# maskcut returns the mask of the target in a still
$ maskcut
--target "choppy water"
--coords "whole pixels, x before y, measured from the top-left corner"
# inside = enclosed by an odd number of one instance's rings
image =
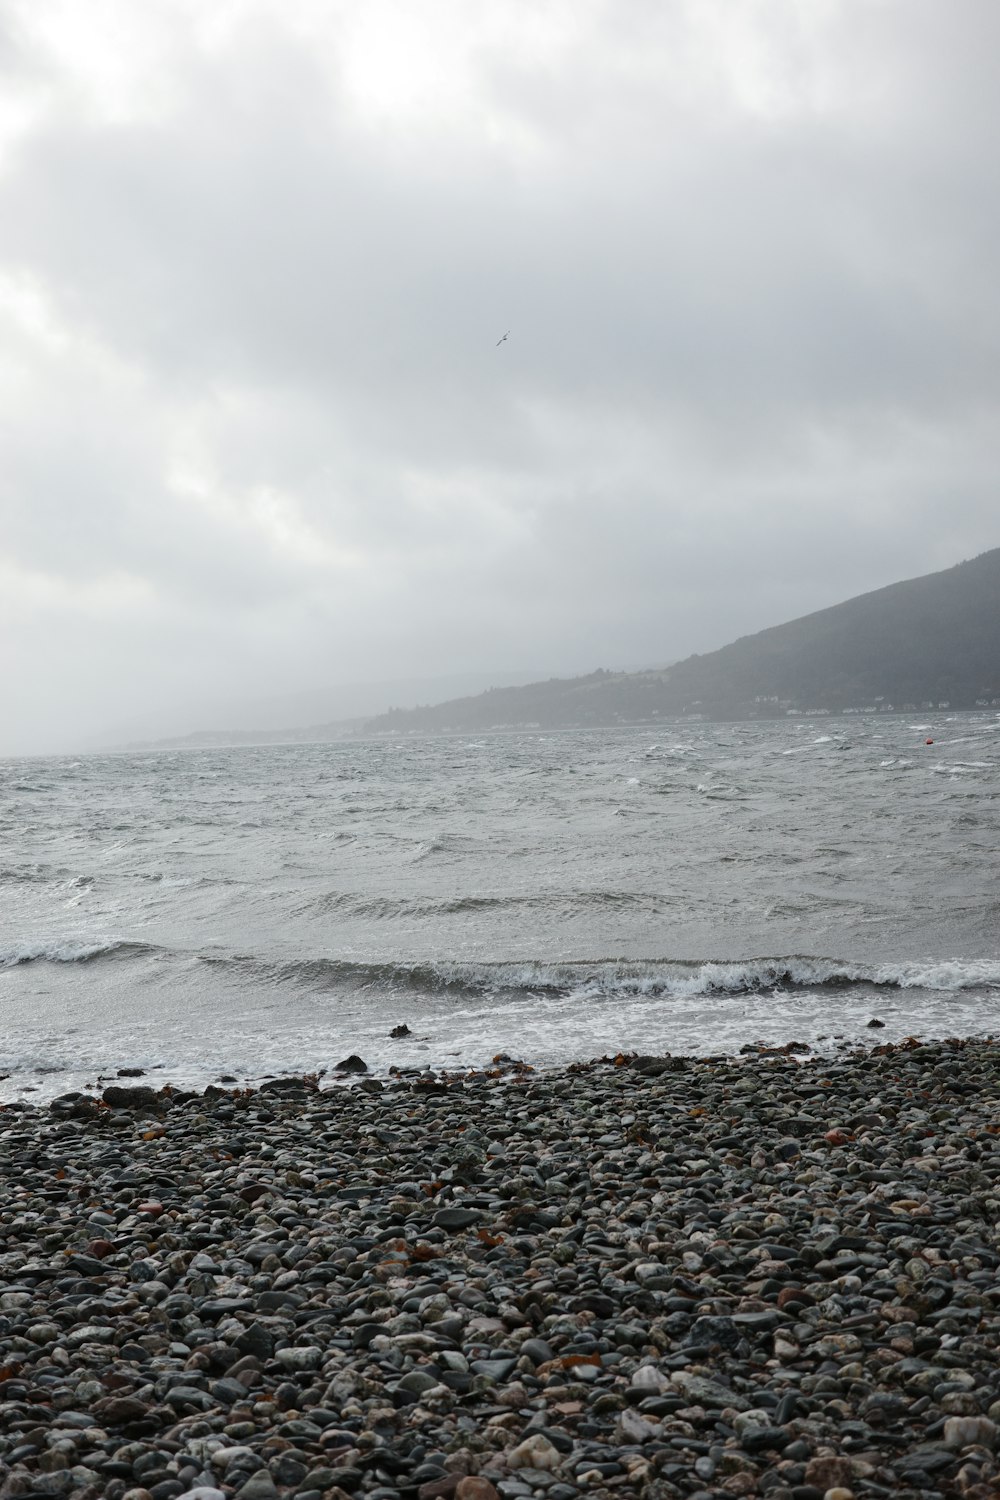
[[[994,715],[924,721],[883,718],[433,739],[0,762],[0,1071],[0,1094],[53,1094],[135,1065],[180,1082],[326,1067],[355,1050],[372,1065],[481,1064],[502,1050],[541,1065],[622,1050],[733,1051],[746,1042],[975,1034],[1000,1030],[1000,720]],[[387,1033],[405,1021],[415,1038],[393,1042]]]

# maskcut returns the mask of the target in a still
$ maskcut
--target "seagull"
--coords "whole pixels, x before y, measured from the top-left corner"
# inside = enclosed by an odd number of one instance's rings
[[[508,339],[510,330],[508,330],[501,338],[497,343],[495,347],[498,347],[504,342]]]

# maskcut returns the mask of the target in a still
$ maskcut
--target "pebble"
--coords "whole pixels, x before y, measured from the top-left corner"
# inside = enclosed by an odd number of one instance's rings
[[[486,1479],[479,1476],[469,1475],[459,1479],[455,1492],[456,1500],[498,1500],[498,1492],[492,1483]]]
[[[503,1057],[484,1073],[366,1075],[351,1057],[358,1079],[323,1090],[316,1079],[274,1079],[256,1092],[212,1086],[204,1095],[115,1084],[100,1107],[86,1096],[0,1109],[0,1500],[31,1494],[75,1500],[581,1500],[719,1500],[739,1494],[785,1500],[988,1500],[1000,1493],[1000,1133],[996,1117],[1000,1048],[988,1041],[910,1042],[820,1059],[763,1049],[736,1058],[607,1058],[541,1074]]]

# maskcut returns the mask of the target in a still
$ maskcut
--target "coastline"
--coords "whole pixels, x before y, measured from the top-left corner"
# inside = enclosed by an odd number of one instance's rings
[[[146,992],[127,966],[119,964],[113,991],[77,994],[81,1004],[89,1002],[85,1021],[52,1005],[41,1013],[32,990],[4,994],[0,1060],[0,1105],[19,1102],[43,1106],[75,1089],[97,1101],[106,1087],[128,1078],[190,1094],[222,1082],[228,1088],[257,1090],[281,1076],[314,1074],[323,1088],[338,1081],[338,1056],[357,1051],[377,1079],[482,1070],[500,1052],[514,1053],[540,1072],[560,1071],[590,1057],[637,1050],[706,1058],[753,1056],[793,1045],[818,1063],[879,1042],[899,1044],[913,1035],[930,1043],[956,1036],[984,1040],[996,1035],[1000,960],[988,959],[864,963],[797,955],[709,960],[526,961],[499,965],[373,965],[350,977],[356,984],[333,1014],[321,995],[309,1001],[290,996],[280,1008],[263,993],[233,1016],[230,990],[209,991],[196,1004],[197,984]],[[391,992],[374,1003],[365,984],[387,979]]]
[[[575,1500],[575,1496],[717,1497],[766,1494],[773,1500],[952,1495],[981,1500],[998,1492],[1000,1312],[1000,1043],[957,1041],[889,1044],[818,1059],[775,1048],[740,1058],[620,1057],[535,1072],[507,1058],[480,1072],[366,1077],[346,1089],[299,1078],[201,1094],[118,1085],[101,1104],[83,1097],[0,1107],[0,1493],[165,1500],[198,1494],[430,1500]]]

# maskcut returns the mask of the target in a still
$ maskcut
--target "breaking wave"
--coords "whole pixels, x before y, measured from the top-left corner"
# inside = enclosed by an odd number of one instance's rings
[[[501,1000],[529,996],[578,999],[590,1002],[630,997],[689,999],[701,995],[735,996],[779,992],[867,989],[955,993],[972,990],[1000,990],[1000,961],[932,960],[870,965],[804,956],[760,958],[734,961],[626,960],[592,960],[557,963],[534,960],[469,963],[436,961],[418,962],[342,960],[328,955],[293,959],[250,953],[192,952],[118,940],[38,940],[0,949],[0,969],[36,963],[83,964],[125,961],[153,956],[263,986],[377,995],[490,996]]]
[[[120,941],[99,941],[88,943],[50,940],[48,941],[28,942],[6,948],[0,948],[0,968],[9,968],[41,961],[45,962],[70,964],[91,962],[98,959],[131,957],[151,951],[147,945]]]
[[[323,958],[278,963],[245,954],[229,958],[209,954],[202,962],[239,971],[259,982],[386,994],[462,995],[578,997],[590,1001],[631,996],[686,998],[698,995],[750,995],[766,992],[864,989],[918,990],[952,993],[973,989],[1000,989],[1000,961],[916,962],[867,966],[806,957],[758,959],[734,962],[684,962],[667,960],[639,962],[593,961],[559,964],[532,961],[471,964],[360,962]]]

